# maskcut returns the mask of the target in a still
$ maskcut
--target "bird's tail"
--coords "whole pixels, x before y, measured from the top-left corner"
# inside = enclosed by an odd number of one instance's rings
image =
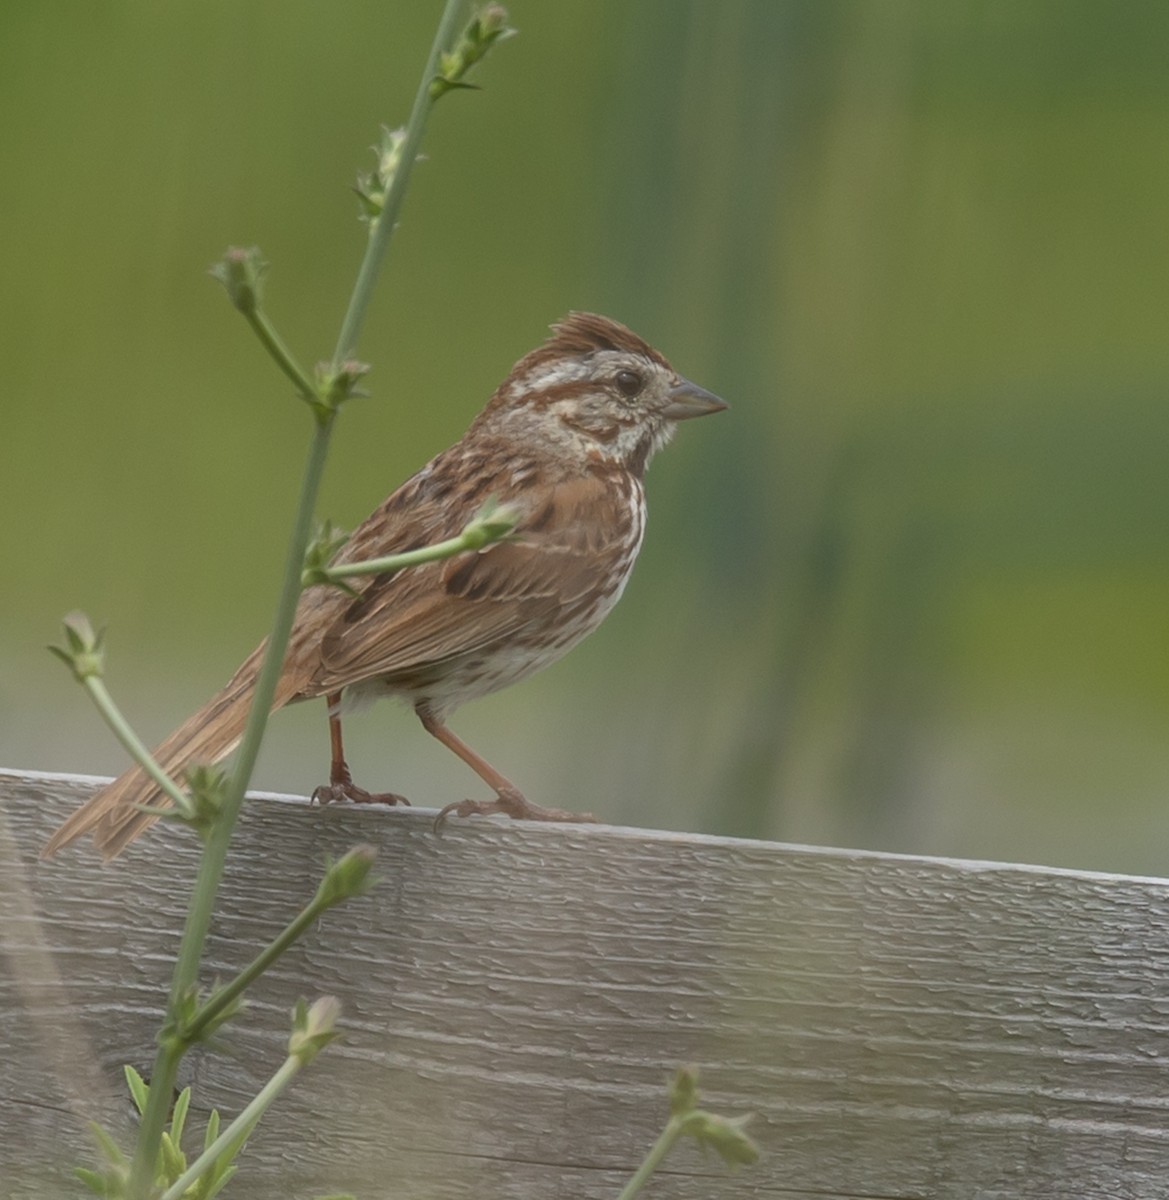
[[[52,834],[41,853],[44,858],[91,832],[98,848],[107,859],[114,857],[158,819],[156,814],[145,812],[134,806],[169,807],[172,801],[137,764],[112,781],[77,810]],[[226,686],[212,699],[174,731],[153,752],[154,760],[174,779],[192,764],[216,762],[228,755],[240,741],[246,723],[263,649],[261,644],[240,667]],[[272,708],[282,707],[291,697],[282,679]]]

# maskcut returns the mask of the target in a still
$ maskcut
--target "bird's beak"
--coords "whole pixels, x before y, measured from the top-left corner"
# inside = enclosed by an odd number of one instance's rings
[[[664,416],[673,420],[683,420],[728,409],[727,403],[716,395],[685,379],[681,379],[669,392],[670,401],[662,411]]]

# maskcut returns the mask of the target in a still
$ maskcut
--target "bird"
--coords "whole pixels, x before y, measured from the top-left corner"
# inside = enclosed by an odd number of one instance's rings
[[[545,342],[518,360],[463,436],[396,489],[359,525],[332,560],[353,563],[429,545],[458,535],[490,498],[517,517],[510,537],[451,558],[391,573],[349,578],[350,589],[315,583],[302,591],[271,709],[318,697],[327,701],[331,749],[329,782],[313,792],[318,802],[407,802],[395,793],[370,793],[353,783],[340,735],[342,714],[386,695],[410,703],[425,729],[466,763],[494,792],[493,800],[464,800],[443,808],[440,818],[498,814],[531,820],[592,821],[591,815],[538,806],[448,727],[448,716],[462,704],[520,681],[558,660],[603,622],[626,586],[643,541],[646,513],[644,480],[649,461],[671,438],[680,422],[728,408],[724,400],[678,374],[663,355],[624,325],[598,313],[572,312],[555,324]],[[241,664],[225,687],[156,747],[153,758],[174,778],[196,764],[217,762],[230,754],[242,737],[265,646],[263,642]],[[106,859],[114,857],[150,826],[170,801],[137,764],[97,792],[53,833],[42,852],[46,857],[89,833]]]

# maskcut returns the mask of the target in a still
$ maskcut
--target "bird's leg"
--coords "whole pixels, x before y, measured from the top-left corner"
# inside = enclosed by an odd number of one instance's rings
[[[420,705],[415,709],[425,729],[460,758],[497,793],[494,801],[476,801],[468,799],[448,805],[441,810],[436,820],[436,829],[451,815],[459,816],[504,814],[514,819],[582,823],[596,822],[596,818],[591,814],[543,807],[530,803],[516,787],[440,720]]]
[[[331,748],[330,783],[316,788],[312,794],[311,800],[322,805],[340,801],[349,801],[355,803],[410,804],[405,797],[392,793],[371,793],[353,783],[350,771],[344,757],[340,712],[341,693],[333,693],[326,696]]]

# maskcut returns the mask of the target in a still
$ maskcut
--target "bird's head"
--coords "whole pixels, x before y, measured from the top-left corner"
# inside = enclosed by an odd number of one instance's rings
[[[600,315],[574,312],[553,327],[552,337],[517,363],[478,419],[494,433],[520,439],[526,445],[538,440],[552,453],[623,468],[641,476],[653,454],[670,440],[679,421],[726,409],[725,401],[679,375],[665,357],[620,323]]]

